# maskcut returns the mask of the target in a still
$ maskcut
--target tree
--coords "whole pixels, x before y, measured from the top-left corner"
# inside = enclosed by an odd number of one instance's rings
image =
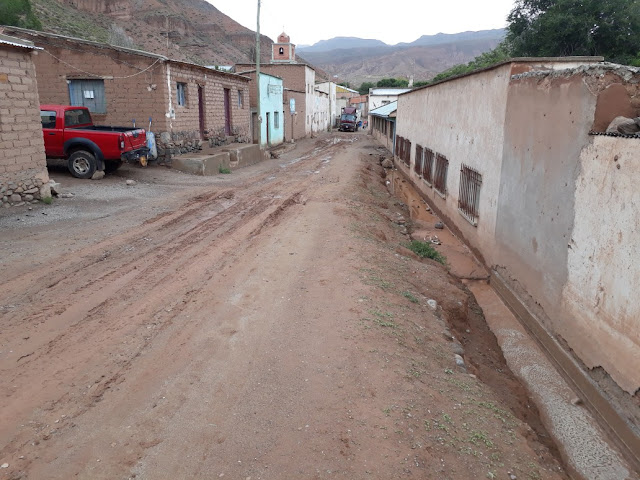
[[[388,88],[404,88],[408,86],[408,80],[404,79],[389,78],[385,78],[378,81],[376,85],[377,87]]]
[[[41,23],[32,10],[30,0],[9,0],[9,1],[0,1],[0,25],[10,25],[25,28],[39,30],[43,29]]]
[[[466,64],[455,65],[455,66],[435,76],[430,83],[438,82],[454,76],[462,75],[476,70],[483,69],[507,60],[510,56],[507,44],[504,42],[500,44],[493,50],[483,53],[470,62]]]
[[[374,83],[370,82],[363,82],[357,90],[361,95],[365,95],[369,93],[369,89],[375,87]]]
[[[517,0],[516,5],[508,16],[507,43],[512,56],[571,56],[575,55],[604,56],[606,60],[621,63],[631,63],[640,56],[640,0]]]

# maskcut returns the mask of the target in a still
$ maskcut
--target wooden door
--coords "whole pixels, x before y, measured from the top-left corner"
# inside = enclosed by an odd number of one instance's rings
[[[230,89],[224,88],[224,103],[225,125],[225,134],[230,137],[231,133],[231,104]]]
[[[198,84],[198,106],[199,124],[200,138],[204,140],[205,134],[205,116],[204,93],[204,88]]]

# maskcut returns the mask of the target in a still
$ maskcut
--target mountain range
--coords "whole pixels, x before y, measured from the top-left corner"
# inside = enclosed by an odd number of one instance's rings
[[[349,37],[339,37],[319,42],[311,46],[298,48],[298,54],[308,62],[321,68],[332,77],[356,85],[366,82],[375,82],[383,78],[408,78],[413,77],[415,81],[428,80],[438,73],[458,64],[468,62],[477,56],[496,47],[504,39],[505,32],[502,28],[475,32],[464,32],[456,34],[447,34],[425,35],[410,43],[402,43],[395,45],[388,45],[378,40],[364,39]]]
[[[44,31],[163,54],[174,59],[205,65],[230,65],[255,61],[255,32],[241,25],[204,0],[29,0]],[[505,35],[503,29],[452,34],[425,35],[410,43],[388,45],[379,40],[350,37],[339,37],[321,41],[311,46],[298,46],[299,60],[308,62],[317,68],[319,80],[324,76],[358,85],[364,81],[375,81],[387,77],[412,77],[416,80],[426,80],[455,64],[468,62],[476,56],[495,47]],[[261,34],[260,48],[262,62],[270,61],[272,40]]]
[[[175,59],[206,65],[232,65],[238,62],[247,62],[255,56],[255,32],[241,25],[204,0],[30,0],[34,11],[45,31],[159,53]],[[265,61],[270,60],[272,40],[263,35],[261,39],[261,58]]]

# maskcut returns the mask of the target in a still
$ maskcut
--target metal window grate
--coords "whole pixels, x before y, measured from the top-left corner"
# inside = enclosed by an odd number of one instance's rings
[[[422,178],[430,184],[434,183],[433,182],[433,174],[434,152],[429,149],[424,149],[423,157],[424,156],[422,171]]]
[[[419,176],[422,176],[423,156],[423,147],[417,143],[415,151],[416,149],[414,168],[415,173]]]
[[[434,172],[433,184],[434,188],[442,195],[446,195],[447,191],[446,186],[448,166],[449,162],[447,158],[442,155],[438,154],[436,156],[435,174]]]
[[[402,137],[398,135],[396,137],[396,154],[399,159],[403,159],[403,155],[404,141],[403,137]]]
[[[187,83],[177,82],[176,84],[177,104],[180,106],[186,106],[186,95]]]
[[[408,140],[410,139],[405,139],[404,160],[405,166],[410,167],[411,144],[412,143]]]
[[[477,171],[463,164],[460,172],[460,184],[458,204],[459,210],[468,221],[474,225],[477,225],[479,214],[479,198],[482,181],[482,175]]]

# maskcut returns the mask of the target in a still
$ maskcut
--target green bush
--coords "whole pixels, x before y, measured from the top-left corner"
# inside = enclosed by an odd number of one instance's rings
[[[37,30],[41,30],[42,26],[40,21],[33,12],[31,4],[29,0],[11,0],[0,2],[0,24],[9,25]]]
[[[422,258],[429,258],[434,260],[446,266],[446,257],[436,250],[431,243],[414,240],[406,246],[408,248]]]

